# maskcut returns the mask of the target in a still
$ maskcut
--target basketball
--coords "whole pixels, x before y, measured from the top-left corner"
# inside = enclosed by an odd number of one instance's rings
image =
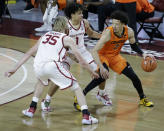
[[[147,72],[151,72],[155,70],[157,66],[157,62],[155,58],[156,57],[150,57],[148,56],[144,59],[142,59],[141,66],[143,70]]]

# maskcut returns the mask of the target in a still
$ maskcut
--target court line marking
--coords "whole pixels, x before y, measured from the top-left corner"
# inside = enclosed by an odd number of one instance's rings
[[[17,85],[5,92],[0,94],[0,96],[6,95],[7,94],[19,87],[20,87],[21,83],[22,85],[23,83],[27,78],[27,73],[28,75],[27,70],[25,67],[25,66],[22,65],[21,68],[23,68],[24,74],[23,78]],[[8,58],[9,59],[15,61],[13,62],[17,62],[19,61],[11,57],[4,54],[0,53],[0,55]]]

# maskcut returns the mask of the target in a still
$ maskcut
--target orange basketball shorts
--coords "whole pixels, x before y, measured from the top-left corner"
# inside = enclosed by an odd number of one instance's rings
[[[106,63],[108,67],[112,69],[113,71],[119,73],[117,74],[121,74],[123,70],[124,70],[127,65],[127,62],[125,58],[124,58],[119,54],[115,56],[107,55],[103,55],[99,54],[100,59],[102,63]]]

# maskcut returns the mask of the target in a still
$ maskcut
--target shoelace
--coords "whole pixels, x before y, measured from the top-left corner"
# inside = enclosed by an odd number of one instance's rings
[[[102,95],[102,97],[107,101],[109,101],[108,95],[106,94]]]
[[[35,112],[35,108],[31,107],[30,106],[29,112],[35,113],[33,112]]]
[[[148,101],[146,97],[144,100],[144,103],[148,103]]]

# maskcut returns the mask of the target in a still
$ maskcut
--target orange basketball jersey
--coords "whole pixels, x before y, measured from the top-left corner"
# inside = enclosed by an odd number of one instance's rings
[[[65,8],[67,4],[67,0],[56,0],[58,1],[59,9],[61,10]],[[76,3],[83,4],[83,0],[75,0]]]
[[[59,7],[60,10],[64,9],[66,6],[66,0],[57,0]]]
[[[136,2],[136,0],[115,0],[116,2],[123,3],[129,3]]]
[[[105,43],[103,47],[99,50],[99,54],[102,55],[106,55],[110,56],[108,55],[114,56],[119,54],[121,49],[125,42],[128,38],[128,27],[126,26],[124,26],[124,33],[122,37],[119,37],[114,34],[114,31],[112,26],[106,28],[109,30],[110,30],[110,36],[111,34],[110,38],[111,37],[109,41]]]

